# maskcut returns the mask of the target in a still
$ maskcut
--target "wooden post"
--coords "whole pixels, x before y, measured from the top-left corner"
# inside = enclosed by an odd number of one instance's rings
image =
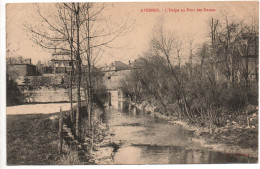
[[[92,130],[92,134],[91,145],[91,151],[93,151],[94,145],[94,141],[95,133],[94,129],[94,125],[93,122],[91,126]]]
[[[71,122],[73,125],[74,121],[74,113],[73,106],[70,111],[70,116]]]
[[[247,119],[247,127],[250,128],[250,124],[249,120],[248,111],[246,111]]]
[[[62,148],[63,138],[62,139],[63,131],[63,114],[61,106],[60,108],[59,123],[59,151],[60,155],[62,152]]]
[[[79,138],[79,116],[80,110],[77,106],[76,113],[76,137]]]

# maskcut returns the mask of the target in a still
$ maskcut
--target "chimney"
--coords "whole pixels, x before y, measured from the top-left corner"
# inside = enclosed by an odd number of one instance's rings
[[[31,64],[31,57],[29,60],[29,64]]]

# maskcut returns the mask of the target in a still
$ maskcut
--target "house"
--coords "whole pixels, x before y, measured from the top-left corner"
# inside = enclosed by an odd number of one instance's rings
[[[239,82],[245,78],[246,74],[246,70],[248,70],[248,80],[255,80],[258,75],[258,58],[252,57],[253,56],[247,58],[234,58],[232,59],[233,65],[233,69],[235,81]],[[216,64],[216,80],[220,81],[226,80],[226,79],[228,76],[228,72],[227,68],[226,61],[218,61]]]
[[[75,67],[75,60],[71,60],[70,53],[68,52],[61,51],[63,52],[57,52],[53,53],[51,61],[51,63],[50,63],[53,68],[53,72],[51,73],[59,73],[63,74],[67,73],[70,74],[70,73],[72,69],[72,67],[73,63]]]
[[[36,66],[31,63],[31,59],[23,59],[21,56],[17,58],[7,58],[7,72],[11,79],[15,80],[19,77],[24,76],[36,76],[37,74],[37,70]]]
[[[128,70],[130,67],[126,64],[122,63],[124,62],[119,61],[115,61],[113,62],[104,68],[103,71],[113,72],[114,70],[114,72],[122,70]]]
[[[232,72],[234,76],[234,80],[235,82],[239,82],[246,79],[250,81],[257,79],[258,75],[258,63],[259,65],[258,58],[259,60],[258,52],[259,44],[257,43],[258,41],[258,34],[257,36],[253,33],[247,33],[242,35],[241,46],[237,49],[234,50],[232,54],[233,56],[232,58],[228,58],[228,60],[224,59],[225,57],[220,60],[216,63],[216,73],[215,71],[216,76],[216,80],[221,81],[226,81],[229,76],[231,70],[227,70],[230,66],[232,68]]]
[[[124,83],[131,72],[131,70],[129,66],[125,64],[120,61],[115,61],[106,67],[106,69],[104,69],[105,74],[103,78],[104,83],[107,91],[108,93],[108,106],[114,106],[112,107],[118,108],[126,101],[127,97],[124,93],[123,91]]]

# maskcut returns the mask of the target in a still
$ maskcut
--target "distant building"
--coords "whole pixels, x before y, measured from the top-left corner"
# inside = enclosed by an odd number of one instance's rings
[[[232,66],[234,78],[234,81],[239,82],[247,77],[249,81],[252,80],[256,79],[258,76],[258,68],[259,63],[258,58],[259,60],[258,49],[259,47],[258,40],[255,43],[255,38],[252,38],[256,35],[252,33],[249,33],[244,35],[244,40],[240,42],[244,42],[246,49],[243,53],[243,47],[240,52],[240,50],[234,50],[233,52],[233,56],[236,56],[231,60],[227,60],[230,65],[232,60],[232,62]],[[227,61],[222,59],[223,60],[219,60],[216,64],[216,80],[227,80],[227,77],[229,77],[230,70],[228,70]],[[258,35],[256,38],[257,39],[258,39]]]
[[[51,65],[53,68],[53,72],[51,73],[62,73],[60,74],[70,73],[72,69],[72,67],[73,63],[75,67],[75,60],[71,60],[70,53],[68,52],[57,52],[59,53],[54,53],[52,56]]]
[[[107,71],[113,71],[128,70],[130,67],[128,65],[123,63],[124,62],[119,61],[115,61],[113,62],[107,66],[102,70]]]
[[[233,69],[235,81],[239,82],[245,78],[246,66],[246,58],[233,58]],[[248,65],[248,80],[255,80],[258,75],[258,57],[256,60],[255,57],[250,57],[247,59]],[[228,76],[228,72],[227,68],[226,61],[220,61],[216,63],[216,80],[226,80],[226,79]]]
[[[105,74],[103,79],[108,93],[108,105],[111,106],[118,108],[126,99],[126,97],[123,91],[123,86],[128,76],[130,75],[131,71],[130,67],[127,65],[119,61],[115,61],[106,67],[106,69],[104,69]]]
[[[19,58],[7,58],[7,70],[8,74],[11,78],[15,80],[19,77],[24,76],[35,76],[37,75],[37,71],[36,66],[31,63],[31,59],[24,59],[21,57],[17,57]]]

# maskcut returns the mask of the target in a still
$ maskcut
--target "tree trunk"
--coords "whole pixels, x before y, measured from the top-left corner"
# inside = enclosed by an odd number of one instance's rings
[[[255,59],[254,57],[255,61],[255,77],[257,84],[258,82],[258,70],[257,72],[258,68],[257,58],[258,60],[257,55],[258,52],[257,51],[259,46],[257,44],[257,34],[255,34],[255,49],[254,54],[255,52]]]
[[[70,43],[71,59],[71,66],[70,81],[70,99],[71,115],[70,113],[71,119],[72,124],[74,120],[73,107],[73,79],[74,69],[73,54],[73,33],[74,35],[73,28],[73,11],[71,11],[71,39]]]
[[[74,119],[73,110],[73,88],[72,90],[73,86],[73,81],[72,77],[73,79],[72,71],[71,69],[70,78],[70,117],[72,124],[74,120],[72,119]]]
[[[92,106],[92,85],[91,68],[91,54],[90,37],[90,24],[89,7],[87,7],[87,19],[88,17],[87,24],[87,35],[88,33],[87,45],[88,49],[87,54],[88,70],[89,85],[88,86],[88,118],[89,124],[92,128],[91,122]]]
[[[77,39],[77,106],[76,123],[76,136],[79,137],[80,135],[79,127],[80,125],[80,116],[81,100],[81,90],[80,92],[81,86],[81,74],[82,74],[81,70],[81,66],[80,49],[80,42],[79,37],[80,31],[79,33],[80,21],[80,17],[79,12],[80,10],[79,3],[77,3],[76,19],[76,23]]]
[[[245,65],[246,68],[245,73],[245,83],[247,89],[248,83],[248,78],[249,74],[248,67],[248,58],[249,46],[248,44],[246,51]]]

